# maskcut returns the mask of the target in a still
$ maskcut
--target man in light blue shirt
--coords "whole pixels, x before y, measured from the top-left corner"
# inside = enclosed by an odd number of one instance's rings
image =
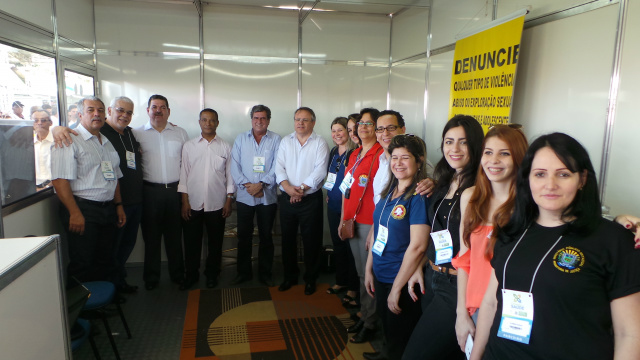
[[[274,248],[272,237],[272,232],[277,206],[277,188],[275,172],[275,161],[281,138],[278,134],[268,130],[271,117],[271,110],[265,105],[255,105],[251,111],[251,119],[252,129],[239,135],[235,140],[232,151],[231,173],[237,188],[237,229],[238,236],[237,275],[232,284],[236,285],[252,279],[251,255],[252,251],[253,223],[254,215],[257,214],[257,218],[259,237],[259,281],[266,286],[273,286],[272,271]]]

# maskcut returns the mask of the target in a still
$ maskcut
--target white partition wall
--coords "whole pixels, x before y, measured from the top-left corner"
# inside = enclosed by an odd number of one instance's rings
[[[292,131],[293,112],[297,104],[298,70],[298,12],[289,10],[211,5],[204,7],[204,24],[203,28],[205,60],[205,106],[212,108],[219,112],[220,126],[216,132],[225,140],[232,144],[238,134],[251,129],[250,114],[251,107],[258,104],[268,105],[272,112],[272,118],[269,129],[282,135]]]
[[[617,214],[626,213],[640,216],[640,193],[636,185],[640,176],[640,171],[635,161],[640,153],[640,142],[638,138],[640,131],[639,111],[637,105],[640,98],[640,91],[637,85],[640,81],[640,72],[637,67],[640,56],[640,4],[636,1],[627,1],[628,10],[625,25],[622,59],[620,71],[620,84],[615,122],[609,161],[609,166],[605,184],[605,195],[602,202],[611,208],[611,214]]]
[[[302,105],[314,109],[318,120],[314,130],[330,141],[330,123],[336,116],[346,116],[366,107],[385,109],[388,80],[390,19],[384,15],[320,12],[312,12],[302,25]]]
[[[170,121],[185,128],[191,137],[199,133],[198,116],[200,109],[198,15],[192,4],[183,5],[122,1],[95,0],[98,59],[98,74],[101,85],[101,96],[106,103],[116,96],[126,95],[134,101],[135,105],[132,127],[140,126],[148,121],[146,110],[149,95],[160,94],[168,98],[171,111]]]

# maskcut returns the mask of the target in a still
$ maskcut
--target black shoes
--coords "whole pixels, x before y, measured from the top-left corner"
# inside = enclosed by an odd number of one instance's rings
[[[376,330],[374,329],[370,329],[363,327],[357,334],[350,339],[351,344],[352,343],[363,343],[371,340]]]
[[[190,289],[190,288],[198,282],[199,278],[186,278],[180,285],[179,289],[182,291]]]
[[[271,277],[260,277],[259,282],[264,285],[268,287],[273,287],[274,285],[274,283]]]
[[[125,283],[119,286],[118,287],[118,292],[122,294],[129,294],[137,292],[138,288],[138,286],[136,286],[128,284],[125,281]]]
[[[149,291],[153,290],[158,287],[158,282],[154,282],[150,281],[151,282],[145,282],[145,289]]]
[[[364,359],[371,360],[387,360],[387,358],[380,352],[364,352],[363,355]]]
[[[233,280],[232,279],[231,285],[238,285],[247,281],[253,280],[252,279],[252,277],[238,274]]]
[[[218,285],[218,281],[217,278],[213,278],[207,278],[207,280],[206,284],[207,288],[214,288]]]
[[[316,286],[315,282],[307,282],[305,285],[304,295],[312,295],[316,290]]]
[[[297,285],[298,283],[298,281],[286,280],[279,286],[278,290],[281,291],[286,291],[290,289],[293,285]]]
[[[364,321],[362,320],[358,320],[355,324],[348,328],[347,327],[347,332],[350,333],[359,333],[362,329],[364,325]]]

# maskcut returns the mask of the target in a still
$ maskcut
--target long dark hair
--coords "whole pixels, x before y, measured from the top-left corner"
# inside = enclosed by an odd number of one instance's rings
[[[529,179],[533,160],[537,152],[542,148],[549,147],[571,172],[581,174],[586,173],[586,180],[581,189],[577,191],[575,198],[563,212],[563,217],[571,217],[575,219],[570,222],[566,232],[573,233],[583,236],[593,232],[598,225],[601,215],[601,203],[599,197],[595,172],[586,149],[576,140],[570,136],[563,133],[553,133],[538,137],[530,146],[521,164],[516,182],[516,200],[513,214],[509,222],[502,228],[498,228],[500,241],[509,242],[521,235],[524,230],[539,217],[539,209],[532,196]]]
[[[466,189],[474,184],[482,153],[482,146],[484,135],[483,129],[476,119],[467,115],[456,115],[447,122],[442,133],[441,152],[443,152],[444,139],[447,132],[451,129],[460,126],[464,129],[467,142],[469,161],[459,174],[459,189]],[[442,159],[438,162],[434,170],[434,177],[437,181],[437,185],[434,192],[447,191],[457,171],[449,165],[443,153]]]

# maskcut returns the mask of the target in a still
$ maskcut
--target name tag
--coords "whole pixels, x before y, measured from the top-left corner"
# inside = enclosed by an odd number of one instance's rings
[[[116,180],[116,177],[111,161],[102,161],[101,164],[101,171],[105,180]]]
[[[376,255],[381,256],[386,246],[388,238],[388,230],[385,226],[379,225],[377,236],[373,246],[372,250]]]
[[[136,166],[135,153],[134,153],[130,151],[126,151],[126,159],[127,167],[134,170],[136,169]]]
[[[337,175],[334,173],[329,172],[327,178],[326,182],[324,183],[323,188],[328,189],[326,190],[330,191],[334,188]]]
[[[453,252],[453,241],[449,231],[445,229],[440,231],[431,233],[432,238],[435,246],[436,255],[435,264],[438,265],[452,262]]]
[[[347,190],[350,189],[354,181],[354,179],[351,174],[352,173],[347,173],[341,184],[339,188],[342,193],[342,194],[346,195]]]
[[[265,170],[265,157],[258,156],[254,156],[253,161],[253,170],[254,172],[263,173]]]
[[[530,336],[532,329],[534,306],[532,293],[503,289],[502,294],[503,303],[501,320],[497,335],[502,338],[526,344],[529,344]]]

